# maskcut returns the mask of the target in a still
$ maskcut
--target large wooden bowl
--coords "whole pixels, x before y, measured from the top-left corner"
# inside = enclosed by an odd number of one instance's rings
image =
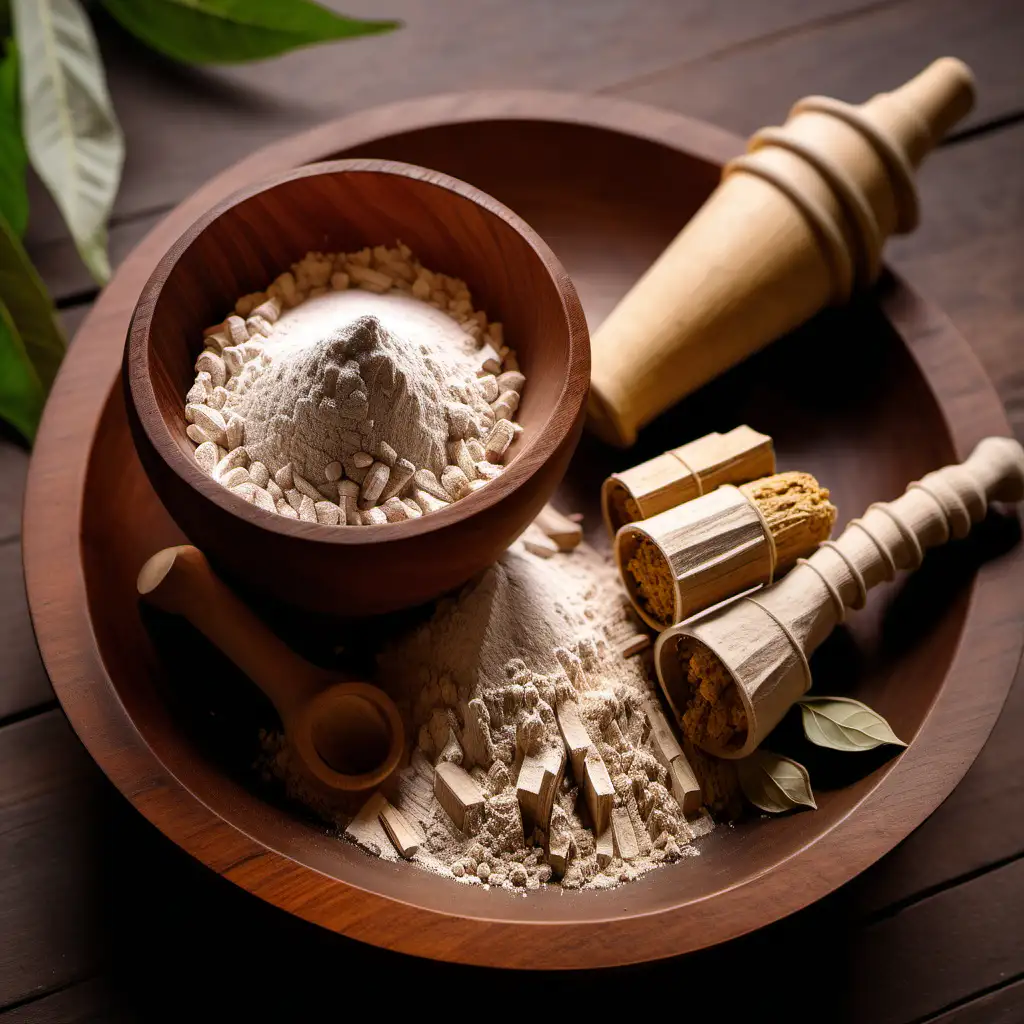
[[[248,182],[331,155],[402,159],[443,169],[488,190],[531,220],[572,274],[592,325],[597,324],[715,185],[721,164],[743,148],[740,140],[673,114],[627,103],[566,95],[500,93],[437,98],[366,112],[272,146],[221,176],[171,214],[121,267],[78,334],[44,416],[29,481],[24,538],[28,591],[40,647],[59,698],[80,737],[111,780],[166,835],[222,876],[283,909],[333,930],[389,949],[463,963],[522,968],[598,967],[670,956],[721,942],[787,915],[840,886],[895,846],[947,796],[982,748],[1007,694],[1020,654],[1024,608],[1017,520],[993,518],[964,542],[933,552],[915,577],[873,591],[869,607],[850,619],[814,657],[817,686],[866,699],[886,716],[910,748],[897,756],[850,755],[843,779],[813,767],[820,810],[723,829],[701,841],[701,854],[610,893],[539,892],[524,898],[453,883],[410,867],[373,860],[267,796],[248,771],[256,730],[271,714],[196,636],[175,622],[145,618],[134,597],[134,575],[148,554],[181,538],[135,457],[118,380],[123,338],[140,291],[167,247],[207,208]],[[981,437],[1009,430],[1000,404],[969,348],[944,316],[890,276],[874,296],[786,338],[654,423],[628,453],[583,438],[557,500],[565,509],[582,509],[594,540],[604,535],[596,500],[603,475],[700,433],[745,421],[776,436],[781,465],[813,471],[832,489],[844,522],[875,500],[892,498],[923,472],[964,457]],[[314,655],[329,652],[337,638],[305,627],[290,634]],[[849,352],[839,376],[822,352]]]
[[[584,316],[573,285],[551,250],[521,218],[476,188],[441,173],[390,161],[355,160],[323,163],[279,174],[216,204],[175,239],[143,289],[132,320],[124,366],[130,423],[141,460],[164,506],[186,534],[222,572],[251,592],[284,604],[339,616],[369,615],[417,605],[451,589],[494,561],[532,520],[557,488],[579,439],[589,381],[589,342]],[[338,528],[288,519],[259,509],[218,484],[196,465],[186,431],[182,398],[194,379],[193,363],[203,347],[203,327],[220,321],[232,308],[236,296],[259,290],[310,250],[348,252],[403,240],[428,267],[468,281],[478,307],[503,324],[528,381],[516,419],[524,428],[503,476],[442,511],[397,524]],[[288,566],[287,571],[267,572],[269,566]]]

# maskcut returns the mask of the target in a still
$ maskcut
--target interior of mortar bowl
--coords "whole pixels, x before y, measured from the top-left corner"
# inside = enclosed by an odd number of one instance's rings
[[[153,273],[135,309],[126,350],[124,374],[130,422],[142,462],[165,506],[192,541],[229,575],[269,597],[332,614],[367,614],[416,604],[456,586],[496,558],[541,509],[562,476],[578,440],[589,379],[589,341],[584,316],[571,281],[546,244],[514,213],[476,188],[440,173],[390,161],[352,160],[309,165],[261,183],[218,204],[180,236]],[[346,252],[400,241],[408,245],[425,267],[466,280],[477,307],[504,324],[506,342],[515,349],[527,382],[516,418],[524,430],[512,446],[505,474],[456,504],[416,520],[379,526],[338,528],[294,521],[260,510],[211,480],[195,463],[184,417],[184,396],[194,379],[194,360],[203,347],[203,329],[224,319],[238,296],[262,289],[309,251]],[[265,547],[267,558],[286,558],[302,579],[285,595],[252,572],[237,553],[246,541]],[[331,585],[337,571],[373,577],[359,595]],[[415,541],[441,533],[430,550]],[[463,534],[462,525],[475,516],[484,517]],[[413,563],[418,567],[411,580],[403,570]]]

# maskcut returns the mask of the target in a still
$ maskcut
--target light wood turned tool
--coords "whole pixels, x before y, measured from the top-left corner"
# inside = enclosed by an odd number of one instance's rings
[[[305,776],[321,790],[352,792],[374,788],[396,769],[404,749],[404,728],[396,705],[381,689],[365,682],[341,681],[337,674],[316,667],[293,652],[212,571],[204,555],[192,545],[167,548],[150,557],[138,575],[138,592],[147,603],[187,619],[254,681],[276,707],[288,741]]]
[[[648,518],[728,483],[742,483],[775,472],[775,459],[772,438],[742,425],[724,434],[713,432],[607,478],[602,486],[601,499],[602,513],[606,527],[612,537],[626,523]]]
[[[1014,440],[1000,437],[984,439],[963,464],[950,466],[928,474],[893,502],[872,504],[861,519],[852,519],[839,539],[827,541],[808,559],[801,559],[785,578],[765,589],[662,633],[655,647],[656,670],[667,699],[681,722],[693,689],[687,678],[687,654],[703,648],[720,663],[734,684],[746,716],[746,730],[729,749],[705,740],[702,747],[718,756],[739,758],[753,751],[811,685],[808,657],[845,617],[847,608],[863,608],[868,590],[880,582],[893,580],[898,570],[918,568],[926,549],[966,536],[972,524],[983,518],[990,501],[1019,502],[1024,496],[1024,449]]]
[[[890,234],[912,231],[919,217],[914,173],[921,161],[973,104],[974,84],[970,70],[959,60],[943,57],[896,91],[880,94],[858,107],[816,95],[795,104],[784,127],[763,128],[750,139],[747,153],[725,166],[719,187],[597,330],[592,340],[591,429],[611,444],[632,445],[639,428],[686,395],[831,304],[844,304],[856,288],[871,284],[880,272],[882,246]]]

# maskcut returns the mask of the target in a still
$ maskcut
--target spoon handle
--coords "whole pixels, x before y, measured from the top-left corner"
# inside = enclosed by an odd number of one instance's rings
[[[297,655],[214,573],[202,552],[190,544],[165,549],[152,556],[140,570],[136,587],[144,600],[164,611],[184,617],[239,667],[270,699],[283,720],[321,688],[326,679],[326,673]]]

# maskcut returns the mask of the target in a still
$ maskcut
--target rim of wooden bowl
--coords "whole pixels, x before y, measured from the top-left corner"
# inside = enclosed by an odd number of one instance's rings
[[[477,187],[442,172],[393,160],[358,158],[318,161],[262,178],[222,199],[189,224],[170,245],[143,287],[132,315],[125,352],[129,395],[140,425],[160,459],[201,498],[263,530],[289,537],[341,546],[374,545],[429,534],[466,520],[506,499],[529,481],[574,431],[589,391],[590,358],[589,335],[582,306],[570,277],[547,243],[515,212]],[[361,173],[405,178],[447,191],[499,218],[527,244],[551,280],[562,309],[569,344],[563,384],[543,423],[526,435],[501,476],[457,502],[435,512],[402,522],[342,528],[294,520],[261,509],[216,482],[183,452],[172,433],[152,383],[150,361],[150,333],[159,297],[175,266],[201,234],[228,211],[261,194],[291,182],[314,177]],[[224,308],[230,308],[235,297],[225,297]]]
[[[581,125],[653,142],[710,164],[722,164],[743,150],[741,138],[679,114],[623,100],[556,92],[487,91],[444,95],[387,105],[339,119],[261,149],[210,181],[163,219],[130,254],[86,317],[55,384],[39,431],[27,485],[23,548],[30,608],[43,660],[61,704],[84,745],[114,785],[165,836],[224,878],[280,908],[333,931],[397,951],[460,963],[519,968],[594,968],[658,959],[714,945],[786,916],[820,899],[874,863],[919,825],[955,787],[985,743],[1009,690],[1021,651],[1020,555],[982,565],[967,592],[963,628],[942,688],[910,745],[838,822],[777,863],[763,876],[652,912],[574,920],[515,921],[500,907],[487,919],[436,910],[320,875],[316,900],[288,894],[320,873],[252,837],[213,809],[176,776],[139,731],[118,696],[92,632],[80,538],[88,464],[99,422],[119,378],[127,316],[146,277],[180,229],[243,180],[419,129],[476,121],[519,120]],[[1010,433],[1004,411],[976,356],[945,315],[890,275],[881,284],[877,300],[931,387],[958,456],[965,457],[981,436]],[[108,376],[105,390],[88,384],[102,373]],[[984,659],[975,647],[984,632]]]

